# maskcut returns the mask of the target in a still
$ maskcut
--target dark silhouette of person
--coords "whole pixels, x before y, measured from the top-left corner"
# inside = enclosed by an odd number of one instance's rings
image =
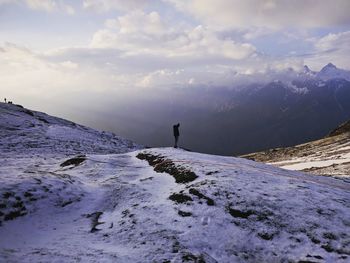
[[[177,148],[178,147],[177,142],[178,144],[179,134],[180,136],[179,132],[179,128],[180,124],[179,123],[175,125],[173,125],[173,132],[175,139],[175,143],[174,148]]]
[[[6,104],[7,99],[5,97],[4,100]]]

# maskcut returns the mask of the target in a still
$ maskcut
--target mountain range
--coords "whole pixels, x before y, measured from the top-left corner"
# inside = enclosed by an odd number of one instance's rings
[[[106,109],[109,113],[96,115],[92,114],[82,119],[89,125],[114,131],[123,136],[145,145],[155,147],[173,144],[172,129],[172,124],[180,122],[180,145],[191,150],[206,153],[226,155],[239,155],[273,148],[290,146],[318,139],[324,136],[332,129],[350,118],[350,72],[337,68],[332,64],[327,64],[320,72],[315,72],[306,67],[302,71],[289,70],[278,73],[270,73],[268,78],[263,81],[258,78],[242,84],[234,84],[228,87],[190,87],[174,89],[160,89],[156,91],[145,91],[141,95],[142,99],[135,98],[114,104]]]

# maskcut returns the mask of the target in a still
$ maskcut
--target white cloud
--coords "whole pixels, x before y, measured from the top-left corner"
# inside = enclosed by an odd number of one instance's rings
[[[84,0],[83,3],[83,8],[99,12],[106,12],[112,10],[126,11],[130,10],[141,9],[146,6],[147,3],[151,3],[153,1],[149,0]]]
[[[66,14],[73,15],[75,14],[75,9],[71,6],[66,4],[62,4],[61,6],[62,12],[63,10]]]
[[[145,75],[141,77],[140,81],[136,83],[137,86],[145,88],[162,87],[175,86],[179,86],[184,84],[188,78],[188,73],[183,70],[184,69],[178,70],[160,69]]]
[[[130,34],[141,33],[152,35],[157,35],[165,33],[165,26],[161,20],[160,15],[156,12],[152,12],[147,14],[142,11],[134,11],[128,14],[121,16],[114,20],[110,19],[105,22],[108,27],[117,29],[122,34]]]
[[[325,36],[318,40],[315,44],[316,48],[323,51],[336,50],[342,49],[342,50],[346,49],[346,50],[350,51],[350,31],[345,31],[347,32],[335,33],[337,34],[331,33]]]
[[[60,65],[68,69],[76,69],[78,68],[78,64],[73,62],[69,60],[67,61],[61,62]]]
[[[348,13],[350,9],[350,1],[346,0],[335,0],[331,1],[323,0],[308,0],[300,1],[278,0],[216,0],[214,4],[212,0],[163,0],[166,2],[173,4],[180,10],[194,16],[200,21],[206,24],[219,28],[248,28],[253,26],[258,27],[276,28],[291,27],[297,27],[310,28],[339,25],[350,24],[350,17]]]
[[[99,68],[86,65],[81,68],[76,61],[63,60],[55,62],[50,61],[44,54],[37,54],[25,48],[7,42],[4,46],[0,47],[0,76],[2,83],[0,89],[0,93],[10,97],[22,98],[24,100],[28,100],[40,98],[43,100],[52,100],[63,101],[71,94],[94,94],[107,91],[111,94],[122,91],[121,83],[117,77],[112,75],[109,71],[100,70]]]
[[[293,76],[304,64],[303,56],[297,57],[270,57],[259,52],[249,41],[258,37],[278,32],[276,20],[280,19],[280,26],[284,26],[297,17],[294,13],[289,18],[275,18],[274,12],[279,8],[285,17],[287,12],[281,9],[281,3],[288,3],[283,1],[259,1],[253,8],[254,1],[249,0],[240,2],[219,0],[215,5],[209,5],[209,1],[175,1],[179,8],[191,12],[199,18],[202,24],[180,23],[172,17],[165,17],[157,12],[146,12],[141,9],[147,1],[100,1],[84,0],[85,8],[99,8],[93,5],[100,4],[103,12],[114,9],[122,10],[135,9],[115,18],[105,20],[104,26],[94,33],[88,46],[77,48],[62,48],[43,53],[36,53],[24,48],[11,44],[7,44],[0,48],[0,72],[2,89],[24,95],[32,94],[50,96],[58,95],[64,99],[64,94],[90,92],[107,92],[113,94],[122,90],[158,87],[231,86],[259,81],[270,81],[281,76],[288,78]],[[330,35],[313,40],[315,54],[306,58],[307,63],[314,69],[329,62],[333,62],[339,66],[349,68],[348,56],[349,52],[350,31]],[[34,9],[49,12],[60,10],[69,13],[69,6],[65,5],[68,1],[50,0],[26,0],[25,4]],[[240,28],[248,15],[252,21],[246,23],[254,26],[249,28]],[[251,12],[259,8],[263,10],[256,19]],[[237,8],[232,11],[232,3],[237,3]],[[265,22],[264,26],[258,25],[259,19]],[[266,18],[267,12],[271,12],[271,18]],[[195,11],[187,8],[199,6]],[[209,20],[215,14],[212,25]],[[219,26],[225,23],[224,30]]]
[[[300,71],[303,67],[303,60],[291,58],[274,61],[264,60],[261,58],[254,58],[254,61],[250,61],[243,65],[219,65],[215,64],[203,66],[199,65],[196,69],[191,68],[175,69],[164,69],[156,70],[147,74],[141,75],[138,82],[136,82],[136,86],[143,88],[167,88],[190,87],[210,88],[223,87],[228,87],[233,88],[241,86],[245,86],[252,83],[264,83],[276,80],[291,81],[295,79]]]
[[[273,30],[269,28],[261,27],[252,27],[254,28],[250,28],[244,32],[243,33],[243,38],[248,41],[253,39],[265,36],[270,35],[276,32],[276,30]]]
[[[94,34],[90,47],[99,48],[116,48],[125,51],[127,55],[150,54],[171,58],[181,57],[191,59],[198,59],[202,60],[213,59],[224,59],[240,60],[248,57],[254,54],[255,50],[254,46],[248,43],[238,43],[228,39],[219,38],[218,34],[203,26],[199,26],[192,28],[178,28],[167,25],[162,21],[158,13],[152,12],[148,14],[141,11],[136,11],[120,17],[114,20],[107,20],[106,23],[107,28],[100,30]]]
[[[29,8],[36,10],[43,10],[49,12],[51,12],[57,8],[57,4],[56,1],[52,0],[25,0],[25,1]]]

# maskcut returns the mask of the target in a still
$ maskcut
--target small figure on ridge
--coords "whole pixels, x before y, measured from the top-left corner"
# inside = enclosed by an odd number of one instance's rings
[[[173,125],[173,132],[175,139],[175,143],[174,148],[177,148],[178,147],[177,142],[178,144],[178,139],[180,134],[179,133],[179,128],[180,124],[179,123],[175,125]]]

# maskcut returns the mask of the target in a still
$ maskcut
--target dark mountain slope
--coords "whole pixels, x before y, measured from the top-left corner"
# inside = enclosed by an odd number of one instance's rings
[[[285,148],[270,149],[270,150],[243,155],[242,157],[261,162],[267,163],[287,169],[296,170],[300,170],[314,174],[334,176],[340,178],[350,178],[350,120],[334,130],[327,136],[321,139],[303,144]]]

